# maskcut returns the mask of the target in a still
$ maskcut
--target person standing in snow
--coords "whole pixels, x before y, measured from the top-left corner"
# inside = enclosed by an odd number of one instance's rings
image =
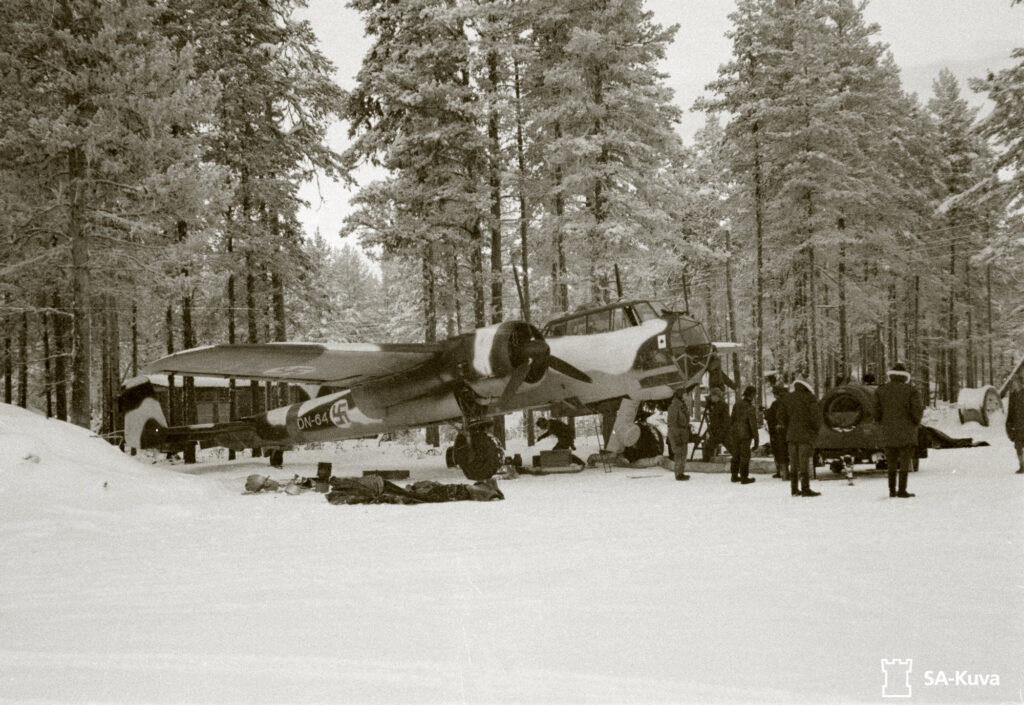
[[[784,385],[778,383],[772,387],[774,399],[765,414],[776,471],[773,477],[783,479],[788,478],[788,444],[786,440],[786,428],[781,424],[780,413],[787,391]]]
[[[916,495],[907,491],[908,474],[912,466],[918,441],[918,429],[923,413],[923,405],[919,391],[910,382],[910,374],[902,363],[896,363],[888,373],[889,381],[879,386],[876,391],[877,403],[875,417],[881,428],[881,437],[887,465],[890,497],[908,498]]]
[[[538,442],[550,436],[556,437],[556,443],[551,450],[575,450],[573,430],[565,423],[556,419],[549,419],[542,417],[536,421],[536,425],[544,432],[536,440]],[[574,454],[571,454],[572,462],[581,466],[585,467],[585,462]]]
[[[1014,444],[1018,460],[1017,474],[1024,474],[1024,384],[1020,375],[1014,379],[1008,398],[1005,427],[1007,435]]]
[[[687,392],[682,388],[677,388],[674,393],[667,414],[667,428],[670,447],[673,452],[675,479],[681,481],[688,480],[690,476],[685,473],[686,458],[689,439],[690,412],[685,397]]]
[[[703,453],[704,462],[710,462],[717,453],[720,445],[725,445],[730,425],[730,416],[728,404],[724,400],[724,392],[721,388],[712,386],[709,391],[706,410],[707,420],[707,428]]]
[[[755,478],[749,478],[749,468],[752,448],[757,446],[759,442],[758,427],[753,405],[756,389],[752,386],[747,386],[744,390],[741,398],[737,400],[732,410],[730,430],[729,435],[731,443],[731,481],[746,484],[755,482]]]
[[[810,471],[813,460],[814,446],[822,421],[822,413],[816,396],[809,382],[801,376],[794,382],[792,390],[786,396],[779,412],[780,425],[785,427],[790,467],[791,496],[815,497],[821,494],[810,488]]]

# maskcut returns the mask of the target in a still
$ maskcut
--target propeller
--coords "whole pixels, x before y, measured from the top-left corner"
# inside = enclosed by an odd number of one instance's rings
[[[565,375],[589,384],[593,381],[588,375],[566,361],[551,354],[549,346],[533,328],[531,339],[522,343],[518,348],[518,352],[524,361],[512,369],[508,381],[498,402],[501,407],[507,406],[513,396],[525,381],[529,379],[534,382],[538,381],[549,367]]]

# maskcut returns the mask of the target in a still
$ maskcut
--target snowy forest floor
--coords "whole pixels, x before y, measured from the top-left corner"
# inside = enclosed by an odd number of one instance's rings
[[[413,480],[466,481],[421,446],[356,441],[326,449],[287,453],[285,469],[271,472],[264,459],[225,460],[211,455],[195,467],[128,457],[79,429],[0,403],[0,702],[200,703],[577,702],[884,702],[882,659],[912,659],[910,702],[1024,702],[1024,475],[1013,475],[1016,459],[998,421],[993,427],[957,426],[948,412],[929,421],[947,432],[990,440],[992,446],[932,452],[909,482],[916,499],[889,499],[883,476],[816,481],[820,499],[791,498],[787,483],[761,475],[752,486],[733,485],[725,474],[695,474],[684,484],[662,469],[614,469],[500,481],[504,502],[421,505],[332,506],[319,493],[242,495],[249,473],[315,476],[317,461],[331,461],[336,475],[358,475],[365,469],[409,469]],[[957,683],[957,672],[998,676],[986,685]],[[509,452],[534,453],[513,440]],[[581,438],[581,455],[597,449]]]

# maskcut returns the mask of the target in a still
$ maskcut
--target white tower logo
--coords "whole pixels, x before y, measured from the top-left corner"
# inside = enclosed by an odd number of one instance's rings
[[[910,674],[912,669],[912,659],[882,659],[881,664],[885,679],[882,696],[888,698],[911,698]]]

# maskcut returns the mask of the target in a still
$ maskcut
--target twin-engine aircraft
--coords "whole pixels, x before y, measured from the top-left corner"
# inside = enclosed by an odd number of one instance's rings
[[[460,429],[450,456],[470,480],[489,479],[504,461],[504,450],[489,433],[491,418],[518,410],[547,408],[562,416],[602,413],[616,418],[608,449],[624,450],[641,402],[669,399],[676,388],[697,385],[714,351],[703,326],[685,313],[657,309],[648,301],[624,301],[575,312],[548,322],[543,332],[523,321],[508,321],[432,344],[350,344],[282,343],[206,346],[170,355],[150,364],[142,373],[247,379],[318,386],[316,398],[231,422],[169,427],[147,376],[127,381],[121,395],[127,445],[141,449],[178,450],[197,443],[202,447],[260,448],[274,452],[305,443],[350,439],[438,423],[450,423]]]

